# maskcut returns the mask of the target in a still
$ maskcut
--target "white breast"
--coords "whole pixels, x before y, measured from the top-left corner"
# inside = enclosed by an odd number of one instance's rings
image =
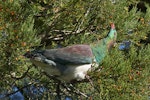
[[[60,78],[61,80],[68,81],[68,82],[74,79],[79,80],[77,81],[85,79],[85,75],[87,74],[87,71],[91,69],[91,65],[93,64],[85,64],[83,65],[71,65],[67,66],[67,68],[64,72],[62,76]]]
[[[51,62],[53,61],[49,62],[51,61],[47,61],[47,63],[39,62],[41,61],[32,60],[32,64],[33,63],[37,66],[41,67],[47,74],[51,75],[55,75],[59,76],[57,78],[60,80],[67,81],[65,82],[70,82],[70,81],[75,79],[79,81],[80,80],[86,79],[85,78],[85,77],[87,73],[87,71],[91,69],[92,64],[77,65],[73,65],[61,66],[66,68],[62,68],[65,70],[61,70],[57,68],[58,67]]]

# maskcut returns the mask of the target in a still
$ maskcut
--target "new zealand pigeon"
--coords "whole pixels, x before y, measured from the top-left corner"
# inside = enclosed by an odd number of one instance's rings
[[[37,66],[41,67],[47,74],[55,77],[59,80],[67,82],[69,82],[73,80],[77,80],[77,81],[85,79],[87,74],[87,71],[89,71],[94,63],[95,63],[99,64],[103,59],[112,46],[115,44],[117,36],[117,32],[116,31],[115,26],[112,22],[111,27],[111,29],[107,36],[99,41],[95,44],[88,45],[82,44],[75,45],[69,46],[62,48],[55,49],[37,50],[32,51],[25,54],[26,57],[29,58],[34,65]]]

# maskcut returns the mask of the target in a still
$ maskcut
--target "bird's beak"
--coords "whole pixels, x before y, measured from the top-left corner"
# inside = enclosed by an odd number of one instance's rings
[[[117,46],[118,45],[116,41],[113,46],[114,48],[117,47]]]

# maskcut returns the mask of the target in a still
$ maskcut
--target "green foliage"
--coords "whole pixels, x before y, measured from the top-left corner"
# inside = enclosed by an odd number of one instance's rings
[[[40,41],[41,40],[36,37],[36,29],[34,29],[34,20],[33,15],[28,8],[24,8],[22,5],[23,2],[21,2],[18,0],[14,1],[13,0],[9,0],[5,1],[0,1],[0,5],[1,9],[0,16],[1,21],[0,26],[0,35],[1,33],[0,40],[1,38],[0,45],[0,71],[1,71],[0,75],[2,76],[1,79],[0,84],[1,82],[1,87],[6,88],[1,90],[3,91],[9,88],[18,83],[16,80],[19,79],[24,76],[24,74],[28,68],[31,64],[27,62],[23,56],[31,47],[39,45]],[[30,15],[25,15],[28,13],[30,13]]]
[[[146,100],[150,92],[148,89],[149,84],[150,68],[149,70],[150,62],[150,47],[149,42],[150,28],[150,8],[149,4],[146,4],[147,9],[146,13],[137,10],[136,5],[141,0],[115,0],[116,2],[112,4],[111,0],[47,0],[1,0],[0,3],[0,69],[1,73],[0,84],[1,86],[0,91],[7,90],[11,90],[12,85],[16,85],[19,87],[24,87],[23,80],[29,80],[33,84],[40,85],[44,85],[49,91],[43,96],[43,100],[48,94],[48,98],[54,99],[56,95],[51,93],[55,92],[56,85],[55,81],[51,80],[47,77],[37,68],[33,67],[29,61],[23,57],[23,54],[28,51],[35,47],[40,47],[53,48],[60,44],[64,46],[75,44],[89,44],[101,39],[105,37],[109,30],[109,23],[114,22],[116,26],[116,28],[118,35],[117,42],[119,43],[125,40],[129,40],[133,43],[129,50],[122,51],[118,50],[118,47],[112,49],[112,51],[105,58],[99,67],[101,71],[96,71],[89,73],[95,87],[92,87],[86,82],[74,84],[74,87],[78,89],[90,97],[85,97],[82,95],[78,95],[73,92],[66,92],[67,90],[61,86],[62,91],[66,91],[62,96],[68,95],[74,98],[84,99],[105,100]],[[135,5],[130,11],[128,9],[131,4]],[[26,74],[27,69],[31,69],[27,72]],[[127,33],[131,32],[131,34]],[[39,83],[37,81],[38,79]]]
[[[0,69],[4,69],[10,71],[14,70],[18,67],[24,65],[23,54],[28,51],[29,48],[33,46],[38,45],[37,43],[40,40],[35,37],[36,31],[33,27],[34,27],[34,21],[33,16],[25,16],[26,18],[24,19],[24,12],[23,14],[21,13],[25,10],[21,8],[21,4],[17,1],[6,1],[1,3],[3,8],[2,7],[1,21],[2,19],[1,28],[1,33],[3,33],[1,37],[0,51],[1,53],[1,64]]]
[[[114,50],[111,51],[110,55],[107,56],[103,62],[103,63],[101,66],[101,71],[96,73],[97,74],[94,73],[95,78],[96,82],[95,81],[96,86],[100,88],[100,94],[99,98],[103,99],[112,100],[121,100],[119,99],[128,100],[146,100],[148,97],[148,84],[150,73],[150,69],[148,68],[150,64],[149,61],[150,57],[147,55],[145,54],[148,54],[150,50],[150,46],[147,46],[139,51],[139,53],[137,53],[135,52],[136,48],[134,47],[133,47],[129,50],[128,54],[126,54],[122,51]]]

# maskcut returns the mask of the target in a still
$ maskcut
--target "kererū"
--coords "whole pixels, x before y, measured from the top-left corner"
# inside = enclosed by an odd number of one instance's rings
[[[77,81],[85,79],[87,74],[87,71],[89,71],[94,63],[95,63],[99,64],[103,59],[107,53],[115,43],[116,42],[117,34],[115,27],[115,26],[112,22],[110,31],[107,36],[99,41],[95,44],[88,45],[82,44],[75,45],[69,46],[63,48],[53,49],[40,50],[36,50],[29,52],[28,52],[24,55],[28,58],[30,58],[31,62],[36,66],[38,66],[45,71],[48,75],[56,77],[57,79],[62,81],[69,82],[73,80],[77,80]]]

